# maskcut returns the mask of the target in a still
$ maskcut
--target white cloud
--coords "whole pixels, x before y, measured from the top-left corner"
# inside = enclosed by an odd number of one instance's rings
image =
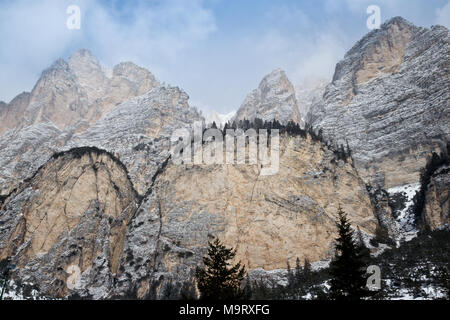
[[[205,9],[201,0],[184,1],[180,0],[167,0],[150,3],[143,0],[124,2],[118,10],[114,2],[104,2],[88,0],[75,1],[80,6],[82,17],[80,31],[68,30],[65,23],[69,16],[66,12],[67,7],[75,2],[70,0],[58,1],[49,0],[35,1],[19,0],[0,3],[0,38],[2,42],[0,51],[0,99],[8,100],[23,90],[31,90],[41,71],[59,57],[66,55],[79,48],[86,47],[93,50],[94,54],[103,62],[110,66],[123,60],[130,60],[158,70],[182,54],[184,50],[191,48],[214,32],[216,27],[213,15],[209,10]]]
[[[436,10],[436,24],[442,25],[448,28],[450,28],[450,0],[445,6]]]
[[[168,59],[176,59],[182,51],[195,45],[197,41],[203,40],[216,30],[215,22],[212,13],[202,7],[202,1],[165,0],[154,6],[150,6],[144,1],[139,1],[125,8],[121,7],[121,12],[107,10],[102,6],[87,2],[86,12],[88,23],[86,27],[88,34],[98,45],[102,52],[100,56],[104,57],[114,63],[123,59],[130,59],[140,62],[164,64]],[[120,16],[122,11],[127,13],[126,23]]]
[[[65,7],[58,2],[56,6],[54,1],[45,0],[43,1],[11,1],[3,2],[0,7],[0,37],[1,41],[0,52],[0,98],[7,100],[26,89],[30,89],[36,80],[39,73],[51,61],[70,44],[69,32],[66,27],[65,15],[60,14],[61,10],[65,14]]]
[[[448,25],[449,4],[443,7],[442,0],[429,0],[439,1],[442,8],[436,11],[437,4],[431,5],[421,0],[324,0],[312,9],[300,2],[265,4],[264,11],[253,10],[248,4],[241,6],[245,13],[238,12],[236,20],[230,12],[224,15],[213,10],[228,0],[136,0],[132,1],[104,0],[0,0],[0,100],[8,100],[24,90],[30,90],[43,70],[59,57],[66,57],[76,50],[84,47],[90,49],[100,61],[110,67],[121,61],[132,61],[147,68],[161,80],[182,87],[201,108],[226,113],[238,107],[249,92],[256,87],[264,75],[278,67],[284,68],[294,84],[301,82],[305,78],[325,77],[331,79],[336,64],[350,47],[366,32],[366,9],[369,4],[378,4],[381,8],[383,21],[395,15],[402,15],[419,25],[438,23]],[[67,6],[74,3],[80,4],[82,17],[81,30],[72,32],[66,28]],[[234,0],[240,9],[241,1]],[[254,12],[268,12],[259,16]]]
[[[319,24],[310,23],[302,12],[298,10],[299,19],[303,21],[304,28],[292,29],[285,25],[279,25],[262,35],[261,39],[254,42],[259,44],[253,47],[257,52],[258,61],[264,62],[262,64],[266,66],[266,70],[280,67],[286,71],[290,79],[294,85],[304,81],[309,78],[320,78],[331,79],[337,62],[344,57],[345,52],[354,40],[352,39],[332,20]],[[296,12],[295,10],[288,10],[284,12],[289,19],[280,19],[280,21],[285,21],[296,20],[293,16]]]

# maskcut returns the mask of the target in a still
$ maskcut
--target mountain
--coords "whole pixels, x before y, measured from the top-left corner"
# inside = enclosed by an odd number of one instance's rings
[[[139,96],[153,88],[161,86],[150,72],[131,63],[123,63],[115,66],[111,75],[103,69],[96,58],[87,50],[80,50],[72,55],[67,62],[62,59],[57,60],[54,64],[43,72],[31,93],[24,93],[15,98],[6,108],[6,112],[0,112],[0,122],[7,125],[0,127],[0,135],[11,129],[18,129],[44,122],[52,122],[59,130],[65,130],[72,126],[79,126],[80,122],[92,123],[110,110],[116,105],[132,97]]]
[[[298,108],[294,87],[286,75],[284,71],[280,69],[276,69],[266,76],[261,81],[258,88],[252,91],[246,98],[238,110],[233,120],[237,121],[246,119],[252,121],[256,118],[260,118],[264,121],[278,120],[280,123],[285,124],[291,120],[299,124],[301,120]]]
[[[0,199],[0,260],[11,259],[17,266],[12,279],[33,285],[42,297],[65,297],[75,293],[85,298],[99,298],[124,297],[131,292],[141,298],[148,296],[162,297],[166,285],[171,281],[180,285],[190,279],[192,270],[201,261],[209,238],[214,235],[221,237],[227,245],[238,247],[238,257],[252,270],[260,268],[271,270],[285,267],[287,258],[292,265],[297,257],[316,261],[330,258],[334,229],[334,217],[340,203],[365,234],[374,234],[377,224],[369,194],[351,162],[340,159],[332,149],[309,135],[282,135],[280,145],[280,167],[277,175],[263,177],[260,165],[177,165],[170,160],[169,145],[171,134],[178,128],[190,128],[195,121],[205,122],[199,113],[188,105],[188,95],[178,88],[159,85],[147,71],[129,63],[122,63],[115,67],[111,78],[86,50],[75,53],[67,62],[59,60],[43,74],[32,93],[33,108],[26,107],[31,116],[0,137],[2,152],[2,190],[6,191]],[[289,84],[283,72],[279,71],[274,83],[269,76],[260,87],[296,102],[292,85],[288,85],[289,93],[267,87],[271,83]],[[72,290],[66,286],[67,269],[74,265],[80,268],[81,280]],[[60,116],[71,100],[79,101],[70,117],[61,120]],[[57,91],[62,110],[54,110],[59,106],[46,98]]]
[[[311,107],[309,116],[314,127],[322,130],[325,137],[338,145],[349,145],[359,173],[366,182],[386,189],[418,182],[420,171],[433,151],[445,151],[445,147],[450,137],[450,95],[449,62],[450,50],[448,29],[441,26],[434,26],[430,29],[417,27],[402,18],[396,17],[383,24],[379,30],[374,30],[359,41],[354,46],[337,65],[332,82],[327,86],[322,99]]]
[[[450,166],[448,163],[437,169],[431,178],[425,193],[425,206],[422,218],[425,223],[433,230],[441,228],[444,225],[450,225]]]
[[[147,70],[126,61],[107,71],[87,50],[78,51],[67,61],[60,59],[44,72],[31,93],[23,93],[8,103],[0,103],[0,152],[0,268],[7,260],[17,265],[11,275],[11,287],[20,294],[31,290],[39,298],[166,298],[179,295],[180,288],[192,282],[193,273],[207,251],[207,241],[217,236],[228,246],[236,248],[236,261],[241,260],[249,269],[251,277],[277,278],[286,272],[278,270],[305,258],[323,265],[332,258],[336,215],[339,205],[347,212],[352,225],[359,230],[370,252],[376,255],[415,236],[419,229],[441,229],[448,225],[449,184],[447,139],[448,135],[448,30],[442,27],[420,28],[396,17],[361,39],[337,66],[333,81],[329,84],[308,82],[295,88],[282,70],[277,69],[263,79],[258,88],[249,94],[233,119],[276,119],[285,124],[291,121],[301,123],[303,114],[318,132],[282,127],[278,146],[279,170],[275,175],[262,175],[262,164],[178,164],[170,155],[170,139],[177,129],[192,129],[195,122],[206,123],[201,113],[189,106],[189,97],[181,88],[163,85]],[[442,150],[441,157],[434,156],[419,180],[419,174],[433,150]],[[202,148],[217,146],[219,141],[202,142]],[[78,279],[72,279],[74,267],[80,271]],[[348,144],[350,150],[336,147]],[[424,210],[415,211],[421,202]]]
[[[25,179],[30,176],[56,152],[72,147],[97,145],[117,153],[128,153],[125,162],[130,164],[130,172],[138,171],[144,175],[152,175],[141,168],[152,158],[149,153],[162,160],[163,155],[146,146],[164,132],[170,136],[174,127],[184,126],[188,122],[203,121],[202,117],[188,105],[189,96],[178,88],[163,87],[150,72],[130,62],[117,64],[109,75],[88,50],[81,50],[70,57],[69,62],[60,59],[44,72],[31,93],[21,94],[6,106],[6,112],[0,111],[0,123],[12,127],[0,136],[0,146],[2,153],[0,160],[0,195],[5,195],[12,191]],[[107,147],[107,141],[118,140]],[[144,146],[139,150],[133,150],[140,144]],[[134,97],[141,97],[140,101],[133,101]],[[148,170],[156,171],[157,165]],[[86,139],[86,135],[92,135],[91,139]],[[170,146],[166,145],[166,155]]]
[[[205,122],[207,126],[211,125],[214,121],[216,123],[217,127],[222,127],[235,116],[236,113],[237,112],[233,111],[227,114],[220,114],[214,111],[212,111],[205,114]]]
[[[162,164],[170,155],[170,137],[175,130],[182,128],[188,128],[196,121],[203,122],[204,120],[197,111],[189,106],[188,95],[177,87],[160,87],[151,90],[145,94],[128,100],[117,106],[110,112],[97,121],[84,132],[73,135],[62,150],[86,146],[92,146],[107,150],[119,158],[127,168],[135,188],[141,193],[145,193],[152,182],[152,178]]]
[[[209,238],[217,234],[227,244],[237,248],[237,258],[243,261],[250,270],[261,268],[271,270],[285,267],[287,259],[294,265],[296,258],[318,261],[330,258],[335,231],[334,218],[339,205],[349,212],[352,220],[364,233],[373,234],[377,224],[367,190],[350,162],[341,161],[321,142],[299,136],[287,137],[281,141],[280,169],[277,175],[261,176],[259,165],[180,165],[167,161],[152,178],[140,177],[151,184],[144,194],[135,190],[131,171],[113,154],[94,147],[81,147],[55,154],[37,173],[22,183],[0,206],[0,260],[10,258],[17,266],[13,279],[22,279],[36,287],[41,297],[62,297],[75,293],[85,298],[110,298],[114,296],[125,297],[131,289],[138,298],[152,296],[161,298],[165,287],[171,280],[177,287],[189,280],[192,270],[201,262]],[[81,277],[74,290],[66,288],[66,271],[72,264],[81,269]]]

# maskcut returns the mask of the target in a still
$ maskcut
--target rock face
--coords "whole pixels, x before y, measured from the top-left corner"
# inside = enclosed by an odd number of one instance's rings
[[[237,258],[258,274],[285,267],[288,260],[292,266],[297,258],[315,261],[331,258],[335,233],[335,217],[339,204],[348,213],[351,223],[367,235],[373,235],[378,224],[393,234],[402,231],[398,219],[409,220],[403,216],[395,217],[392,207],[390,196],[400,194],[410,201],[427,154],[449,137],[449,71],[448,30],[441,27],[426,29],[417,28],[397,17],[359,41],[337,67],[333,81],[323,93],[297,94],[303,102],[303,114],[330,139],[337,143],[349,143],[355,160],[340,161],[331,148],[309,134],[294,136],[283,134],[280,141],[279,173],[270,176],[262,175],[260,165],[179,165],[172,161],[169,152],[169,138],[177,128],[192,128],[193,122],[205,120],[188,102],[188,95],[178,88],[160,85],[150,72],[131,63],[121,63],[111,71],[105,70],[87,50],[78,51],[67,61],[59,60],[44,73],[31,93],[23,93],[8,104],[0,103],[0,225],[0,260],[11,259],[17,266],[12,275],[13,281],[35,285],[41,296],[62,298],[71,295],[97,299],[118,297],[161,298],[167,295],[168,288],[178,288],[191,277],[206,251],[207,241],[216,236],[237,249]],[[274,70],[247,98],[237,113],[235,120],[255,119],[301,122],[295,90],[282,70]],[[449,168],[443,167],[432,178],[427,191],[424,218],[433,229],[448,222]],[[78,267],[81,274],[75,280],[69,272]],[[367,181],[377,186],[373,189],[366,187]]]
[[[181,283],[189,279],[205,252],[208,239],[218,235],[226,244],[237,248],[237,260],[241,260],[250,269],[262,268],[271,270],[285,267],[287,258],[293,264],[296,258],[308,258],[314,261],[330,257],[335,233],[334,219],[339,204],[349,213],[349,219],[365,233],[374,234],[376,223],[369,197],[364,184],[351,164],[335,158],[334,153],[321,143],[308,138],[284,136],[281,141],[279,175],[261,176],[258,165],[177,165],[168,161],[152,179],[153,183],[144,195],[139,195],[134,188],[125,166],[113,155],[95,148],[80,148],[57,154],[30,179],[24,183],[4,201],[0,211],[0,260],[9,257],[18,267],[14,274],[14,279],[34,284],[42,296],[63,297],[75,293],[86,298],[108,298],[128,295],[131,291],[138,297],[162,297],[167,282]],[[78,266],[82,274],[70,291],[66,286],[70,275],[65,271],[72,265]]]
[[[282,138],[279,174],[271,176],[260,176],[260,167],[248,165],[231,165],[201,166],[169,164],[156,180],[151,195],[144,201],[130,227],[123,266],[123,274],[119,278],[118,290],[122,292],[132,284],[137,284],[138,297],[148,295],[153,280],[160,284],[169,279],[180,281],[188,278],[194,267],[205,253],[207,241],[218,235],[226,245],[235,247],[237,251],[236,260],[240,260],[250,269],[263,268],[267,270],[285,268],[287,258],[292,265],[297,258],[308,258],[315,261],[330,257],[332,250],[332,241],[335,236],[335,217],[339,203],[351,214],[350,219],[366,233],[373,234],[376,222],[365,186],[350,163],[334,160],[332,152],[319,143],[297,137]],[[138,264],[132,257],[145,257]],[[154,256],[154,261],[146,258]]]
[[[162,163],[169,157],[170,137],[175,130],[181,128],[187,128],[195,121],[203,121],[203,119],[195,109],[188,107],[188,95],[179,89],[170,87],[161,87],[153,89],[146,94],[129,100],[123,103],[99,120],[83,133],[74,136],[67,143],[65,148],[88,146],[93,146],[107,150],[117,156],[126,166],[135,187],[143,195],[152,183],[151,179]]]
[[[446,165],[437,170],[430,180],[425,197],[425,206],[423,214],[423,219],[428,226],[433,230],[450,224],[450,166]]]
[[[258,117],[265,121],[277,120],[284,125],[291,120],[300,124],[300,117],[294,87],[287,77],[284,71],[280,69],[276,69],[262,80],[258,88],[251,92],[246,98],[234,117],[237,121],[246,119],[251,121]]]
[[[0,148],[2,152],[0,159],[0,194],[5,195],[12,191],[22,181],[31,175],[56,152],[74,147],[89,146],[96,146],[114,153],[123,158],[133,178],[137,175],[148,178],[152,176],[158,165],[164,161],[168,152],[168,138],[175,129],[203,119],[197,111],[188,106],[188,95],[178,88],[162,87],[150,72],[131,63],[121,63],[115,67],[110,77],[104,72],[96,59],[85,49],[73,54],[68,63],[59,59],[52,67],[45,71],[31,94],[22,94],[1,110],[0,123],[8,123],[9,119],[19,119],[13,129],[0,136]],[[133,180],[140,191],[144,190],[148,180]],[[137,95],[141,98],[133,100]]]
[[[139,297],[162,297],[165,285],[171,280],[180,283],[189,279],[205,252],[208,239],[218,235],[225,243],[238,249],[238,257],[251,269],[263,268],[269,270],[284,267],[288,258],[292,265],[297,257],[318,260],[330,257],[334,232],[334,216],[340,203],[350,214],[352,221],[368,234],[373,234],[376,224],[368,193],[352,164],[336,159],[334,153],[321,143],[308,138],[286,136],[282,138],[279,174],[269,177],[260,175],[261,168],[255,165],[179,166],[169,161],[169,137],[177,128],[188,128],[196,121],[204,121],[195,109],[189,107],[187,94],[177,88],[159,86],[146,70],[127,63],[118,65],[109,76],[87,51],[79,51],[66,62],[61,59],[45,72],[33,91],[16,100],[30,116],[22,117],[17,126],[0,137],[2,152],[2,192],[0,214],[0,260],[10,258],[17,266],[13,276],[14,281],[30,283],[37,287],[41,296],[60,297],[76,294],[86,298],[108,298],[127,295],[131,292]],[[260,90],[268,97],[283,96],[289,101],[295,102],[295,95],[283,72],[264,80]],[[80,277],[69,290],[68,267],[80,267]],[[271,87],[274,83],[288,87],[288,93]],[[117,105],[113,103],[118,96],[126,100]],[[61,109],[52,103],[52,96],[56,97]],[[292,103],[294,114],[298,106]],[[11,105],[3,104],[2,111]],[[69,116],[63,119],[65,111]]]
[[[420,169],[425,166],[426,158],[433,151],[438,151],[450,137],[450,78],[448,77],[450,64],[449,30],[440,26],[435,26],[430,29],[418,28],[401,18],[394,18],[381,26],[379,30],[372,31],[355,45],[338,64],[332,82],[328,85],[321,101],[313,106],[310,112],[313,126],[323,130],[324,136],[332,140],[337,144],[349,144],[359,172],[365,181],[377,186],[387,188],[418,182]]]
[[[24,92],[16,97],[8,104],[1,102],[0,105],[0,116],[1,122],[0,131],[0,135],[11,129],[18,127],[21,122],[25,109],[28,105],[30,100],[30,93]]]
[[[124,167],[117,159],[103,151],[96,149],[86,148],[56,155],[29,180],[21,185],[1,206],[0,221],[0,260],[10,257],[17,266],[14,278],[37,285],[42,296],[61,297],[68,295],[67,281],[68,275],[66,271],[70,265],[77,265],[83,275],[83,283],[89,283],[87,293],[96,298],[101,298],[96,292],[102,288],[109,288],[112,283],[111,275],[117,271],[119,259],[122,253],[128,224],[137,207],[138,197]]]

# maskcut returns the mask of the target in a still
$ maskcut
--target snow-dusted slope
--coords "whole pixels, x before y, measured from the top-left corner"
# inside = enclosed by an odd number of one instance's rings
[[[216,123],[217,127],[222,127],[235,116],[236,112],[237,111],[233,111],[226,114],[221,114],[214,111],[210,111],[206,113],[205,118],[205,122],[207,126],[209,126],[214,122]]]
[[[418,182],[420,169],[425,166],[426,159],[431,153],[443,147],[450,138],[450,42],[449,30],[441,26],[434,26],[429,29],[416,27],[404,19],[397,17],[382,25],[380,29],[372,31],[358,42],[337,65],[332,83],[328,85],[321,101],[312,107],[313,125],[322,129],[325,137],[345,146],[348,142],[360,174],[365,181],[384,188],[389,188]]]

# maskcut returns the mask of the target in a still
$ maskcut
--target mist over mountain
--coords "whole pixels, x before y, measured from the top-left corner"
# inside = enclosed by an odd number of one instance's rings
[[[179,287],[192,280],[193,272],[206,252],[208,241],[217,236],[227,245],[236,248],[236,258],[245,264],[253,278],[285,279],[286,262],[295,265],[297,258],[318,264],[330,261],[334,255],[335,223],[338,208],[342,207],[374,257],[413,238],[422,230],[445,230],[449,226],[450,181],[448,157],[450,133],[450,57],[449,30],[442,26],[418,27],[398,16],[360,39],[336,66],[331,82],[319,78],[294,85],[283,70],[277,69],[264,77],[247,96],[237,110],[226,115],[213,112],[205,116],[190,104],[189,97],[181,88],[165,85],[149,71],[131,62],[121,62],[108,71],[86,48],[76,52],[66,61],[60,58],[44,71],[31,92],[21,93],[9,103],[0,103],[0,261],[12,261],[16,266],[12,273],[13,286],[22,295],[20,283],[35,288],[35,297],[64,298],[75,295],[84,299],[139,298],[164,298],[169,286]],[[244,123],[277,124],[282,128],[279,147],[279,169],[276,175],[263,176],[261,164],[178,164],[171,158],[170,138],[177,129],[192,129],[196,122],[209,126],[214,122],[219,127]],[[73,265],[80,267],[80,279],[72,289],[67,286],[67,268]],[[390,240],[376,243],[381,229]]]

